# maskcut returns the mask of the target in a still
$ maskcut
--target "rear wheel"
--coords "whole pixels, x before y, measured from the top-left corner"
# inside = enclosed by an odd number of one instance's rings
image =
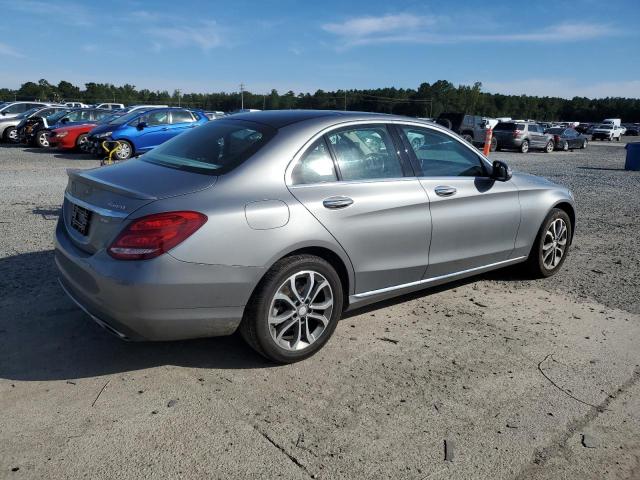
[[[572,235],[572,226],[569,217],[565,211],[554,207],[548,214],[541,226],[527,261],[529,272],[536,277],[548,277],[555,274],[561,267],[567,256]]]
[[[465,141],[471,144],[473,143],[473,138],[470,134],[466,133],[468,134],[463,134],[462,137]]]
[[[6,142],[13,143],[17,143],[18,137],[17,131],[16,127],[8,127],[3,133],[3,140]]]
[[[496,137],[492,137],[490,145],[490,151],[493,152],[497,150],[498,148],[497,140]]]
[[[528,140],[524,140],[521,145],[520,148],[520,152],[523,153],[527,153],[529,150],[529,144]]]
[[[247,305],[240,329],[241,335],[250,346],[266,358],[279,363],[292,363],[307,358],[317,352],[329,340],[335,329],[342,310],[343,294],[340,280],[334,268],[326,261],[318,257],[310,255],[295,255],[280,260],[269,270],[256,289]]]
[[[552,153],[554,150],[554,143],[551,139],[547,144],[545,148],[545,152],[548,153]]]

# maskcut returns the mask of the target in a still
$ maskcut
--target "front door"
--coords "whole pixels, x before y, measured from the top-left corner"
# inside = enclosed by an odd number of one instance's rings
[[[511,181],[501,182],[489,178],[489,167],[472,148],[453,136],[439,130],[423,127],[400,125],[399,129],[407,144],[409,154],[413,153],[414,167],[420,176],[419,179],[429,198],[432,226],[431,244],[429,255],[429,264],[424,278],[430,278],[480,267],[509,259],[514,247],[520,220],[520,207],[517,188]]]
[[[317,140],[298,161],[292,171],[291,192],[328,230],[347,253],[354,267],[356,294],[368,292],[421,280],[427,265],[431,227],[427,196],[419,181],[412,173],[409,165],[403,162],[387,127],[382,124],[349,127],[332,132]]]
[[[154,110],[141,117],[140,121],[146,124],[135,138],[135,145],[136,151],[142,151],[150,149],[163,143],[171,137],[170,133],[169,114],[169,110]]]

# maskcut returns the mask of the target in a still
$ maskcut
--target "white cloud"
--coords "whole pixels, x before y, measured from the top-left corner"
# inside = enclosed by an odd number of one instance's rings
[[[0,43],[0,55],[13,57],[15,58],[19,58],[23,57],[23,55],[9,45],[2,43]]]
[[[562,23],[526,32],[470,33],[460,34],[459,29],[451,32],[451,25],[459,24],[446,17],[418,16],[406,14],[386,15],[378,17],[367,16],[352,18],[340,23],[328,23],[321,26],[324,31],[340,37],[340,49],[363,45],[399,43],[430,44],[453,44],[467,42],[563,42],[598,38],[620,34],[611,25],[582,22]]]
[[[638,98],[640,94],[640,80],[627,80],[591,83],[592,84],[580,84],[571,79],[558,78],[544,79],[533,79],[506,81],[489,81],[483,82],[483,90],[494,93],[521,95],[546,96],[566,98],[581,97],[595,98],[616,97]]]
[[[353,37],[360,38],[380,34],[388,34],[394,32],[399,32],[412,31],[435,24],[435,18],[433,17],[411,15],[402,13],[404,14],[386,15],[380,17],[366,16],[350,19],[340,23],[328,23],[321,26],[326,31],[344,37]]]
[[[3,0],[0,5],[4,10],[8,9],[26,14],[30,16],[37,16],[48,22],[78,27],[90,27],[94,25],[94,18],[86,7],[82,2],[78,2],[63,0],[53,1],[30,0],[10,1]]]
[[[221,46],[225,43],[221,34],[221,29],[215,21],[203,21],[197,26],[155,26],[144,29],[144,32],[153,39],[153,45],[156,50],[161,50],[171,48],[192,47],[196,47],[206,51]]]

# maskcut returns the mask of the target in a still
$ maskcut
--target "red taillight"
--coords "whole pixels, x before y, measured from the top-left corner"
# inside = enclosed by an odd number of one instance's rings
[[[514,130],[513,135],[514,138],[517,138],[522,132],[519,130]]]
[[[201,227],[208,220],[206,215],[192,211],[176,211],[149,215],[135,220],[122,231],[107,250],[111,257],[122,260],[137,260],[154,258],[166,252],[181,243]]]

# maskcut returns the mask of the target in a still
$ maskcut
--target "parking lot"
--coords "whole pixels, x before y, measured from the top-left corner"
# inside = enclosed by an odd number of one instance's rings
[[[64,294],[56,282],[52,237],[66,183],[66,168],[95,168],[100,162],[88,156],[0,144],[0,439],[0,478],[231,478],[388,478],[445,479],[640,478],[640,468],[640,172],[624,171],[624,142],[598,142],[572,152],[491,153],[491,158],[503,160],[516,170],[541,175],[572,188],[579,208],[575,241],[564,268],[549,280],[528,280],[515,269],[504,270],[378,304],[342,320],[329,344],[311,359],[285,367],[267,363],[235,336],[185,342],[147,344],[121,342],[90,321]]]

